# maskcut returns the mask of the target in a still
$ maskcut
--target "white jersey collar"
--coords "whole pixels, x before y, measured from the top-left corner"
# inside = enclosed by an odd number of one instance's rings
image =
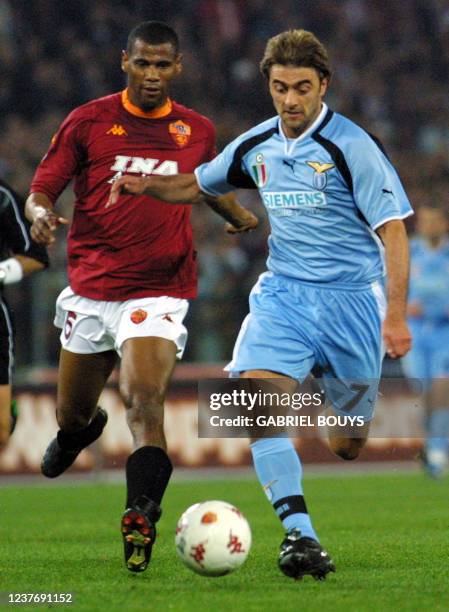
[[[282,127],[282,122],[279,116],[278,123],[279,132],[284,140],[284,150],[286,155],[292,155],[293,149],[297,143],[303,140],[320,125],[327,113],[328,109],[327,105],[323,101],[321,111],[313,123],[299,136],[295,139],[289,139],[285,134]]]

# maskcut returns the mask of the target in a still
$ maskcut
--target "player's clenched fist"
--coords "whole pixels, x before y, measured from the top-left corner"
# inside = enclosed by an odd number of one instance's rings
[[[234,234],[239,233],[246,232],[250,231],[254,229],[259,225],[259,221],[257,217],[250,211],[246,210],[245,214],[245,218],[240,221],[240,223],[233,224],[229,222],[225,224],[225,231],[230,234]]]
[[[58,215],[50,209],[42,208],[37,209],[31,227],[30,232],[33,239],[38,243],[47,246],[51,245],[55,240],[54,231],[62,224],[67,224],[69,223],[68,219]]]
[[[411,349],[412,343],[412,338],[405,319],[401,320],[392,320],[387,316],[383,324],[382,335],[388,355],[392,358],[397,358],[402,357]]]
[[[112,185],[109,199],[106,205],[106,208],[116,203],[120,194],[125,193],[135,195],[143,195],[147,186],[145,177],[126,175],[115,180]]]

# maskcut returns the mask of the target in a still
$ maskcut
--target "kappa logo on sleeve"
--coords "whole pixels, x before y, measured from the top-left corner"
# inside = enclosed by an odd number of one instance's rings
[[[114,124],[106,133],[106,134],[110,134],[116,136],[126,136],[128,135],[125,129],[122,125],[118,124]]]

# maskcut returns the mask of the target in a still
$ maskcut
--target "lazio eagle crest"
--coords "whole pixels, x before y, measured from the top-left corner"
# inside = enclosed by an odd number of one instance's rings
[[[327,181],[327,177],[326,172],[331,169],[335,167],[335,165],[330,163],[323,163],[310,161],[306,161],[307,165],[315,171],[313,177],[313,184],[316,189],[322,190],[326,187]]]

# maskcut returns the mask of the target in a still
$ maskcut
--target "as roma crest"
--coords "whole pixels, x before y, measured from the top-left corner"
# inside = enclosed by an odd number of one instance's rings
[[[191,133],[191,127],[187,124],[182,121],[183,120],[179,120],[170,124],[169,125],[169,132],[175,142],[179,147],[183,147],[187,145],[190,139]]]
[[[131,321],[135,324],[139,324],[143,322],[147,317],[148,313],[144,310],[143,309],[139,309],[134,311],[133,311],[130,316]]]

